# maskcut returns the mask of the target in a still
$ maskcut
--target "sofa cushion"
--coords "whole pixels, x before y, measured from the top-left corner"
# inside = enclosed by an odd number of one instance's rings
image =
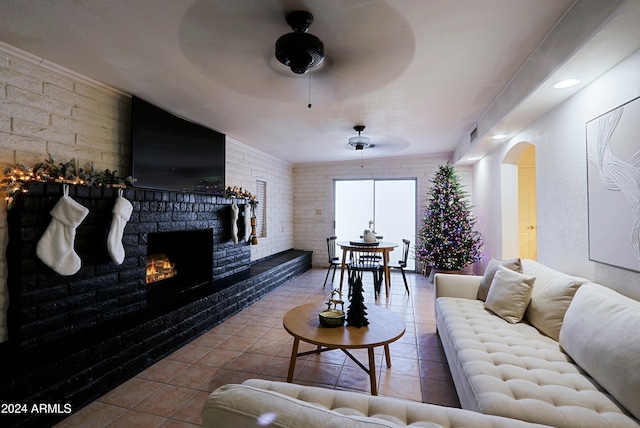
[[[536,277],[535,286],[532,291],[531,300],[523,318],[541,331],[555,340],[559,340],[559,334],[566,311],[577,289],[588,280],[582,278],[568,275],[531,260],[526,259],[522,261],[524,273]]]
[[[521,321],[530,299],[535,278],[516,272],[501,265],[497,269],[486,299],[485,307],[509,322],[514,323]]]
[[[560,344],[567,353],[631,413],[640,420],[640,328],[640,302],[628,298],[606,287],[592,283],[585,283],[576,293],[566,313],[560,334]]]
[[[624,413],[620,405],[562,351],[558,342],[541,333],[534,327],[525,322],[510,324],[485,309],[482,301],[459,298],[441,297],[436,300],[436,320],[442,343],[462,407],[470,410],[566,428],[585,427],[638,427],[637,422]]]
[[[499,266],[504,266],[514,271],[521,273],[523,272],[520,258],[514,258],[516,259],[502,260],[491,259],[487,265],[478,290],[477,299],[484,301],[486,300],[491,285],[496,272]]]

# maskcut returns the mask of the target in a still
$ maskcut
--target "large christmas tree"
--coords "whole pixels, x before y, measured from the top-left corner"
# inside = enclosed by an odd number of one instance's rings
[[[415,258],[423,264],[435,269],[448,270],[459,270],[479,260],[482,255],[482,238],[480,233],[474,229],[477,220],[470,210],[470,204],[466,201],[467,194],[463,190],[456,172],[452,164],[448,161],[446,165],[441,165],[432,180],[433,185],[429,193],[429,200],[424,212],[423,224],[418,233],[415,249]]]

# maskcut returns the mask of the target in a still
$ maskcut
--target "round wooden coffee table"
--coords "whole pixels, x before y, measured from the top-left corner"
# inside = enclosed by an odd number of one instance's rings
[[[378,395],[374,355],[374,347],[384,346],[387,367],[391,367],[391,361],[388,344],[400,338],[405,332],[405,322],[401,317],[388,310],[372,304],[368,305],[366,311],[370,325],[361,328],[342,326],[338,327],[325,327],[320,325],[318,313],[325,308],[322,304],[310,303],[294,308],[285,314],[283,321],[284,329],[293,336],[294,340],[288,374],[286,382],[292,382],[297,357],[331,350],[340,349],[370,376],[371,395]],[[348,349],[368,349],[368,369],[348,351]],[[317,349],[312,351],[298,353],[299,341],[301,341],[317,345]]]

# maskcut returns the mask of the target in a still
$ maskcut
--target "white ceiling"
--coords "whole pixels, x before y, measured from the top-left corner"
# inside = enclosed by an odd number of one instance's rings
[[[346,145],[355,124],[367,125],[363,135],[369,136],[376,147],[363,151],[367,158],[442,153],[460,150],[480,153],[481,141],[474,147],[467,142],[469,133],[477,123],[482,137],[496,126],[511,123],[509,132],[515,132],[570,95],[546,96],[539,91],[557,75],[588,71],[584,85],[640,47],[639,0],[399,0],[105,0],[1,0],[0,40],[55,64],[144,99],[170,111],[224,133],[235,140],[292,163],[300,163],[360,159],[361,154]],[[321,67],[305,76],[296,76],[274,59],[274,44],[278,37],[291,31],[285,20],[287,11],[305,9],[315,16],[309,31],[324,41],[326,58]],[[515,94],[529,101],[507,100]],[[543,70],[530,65],[544,63]]]

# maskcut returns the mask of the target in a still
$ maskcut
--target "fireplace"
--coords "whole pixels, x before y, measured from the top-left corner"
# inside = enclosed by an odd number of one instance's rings
[[[122,242],[126,257],[122,264],[115,264],[108,255],[106,242],[112,219],[113,202],[118,194],[115,188],[71,186],[69,196],[89,209],[90,213],[76,231],[75,250],[82,261],[82,267],[76,275],[62,276],[52,271],[36,257],[36,245],[51,221],[50,211],[62,195],[62,183],[31,183],[28,193],[17,198],[13,208],[7,212],[9,235],[7,250],[9,300],[8,325],[10,341],[20,347],[33,347],[103,323],[148,310],[165,311],[214,291],[219,281],[250,268],[250,244],[233,242],[231,226],[232,200],[215,196],[132,189],[125,189],[124,197],[131,201],[134,209],[123,233]],[[150,284],[146,280],[147,256],[163,254],[173,266],[177,275]],[[240,221],[239,229],[243,230],[244,224]]]
[[[196,288],[213,280],[213,229],[202,230],[149,233],[147,239],[146,270],[145,268],[146,277],[145,281],[148,287],[147,300],[151,302],[171,298]]]

